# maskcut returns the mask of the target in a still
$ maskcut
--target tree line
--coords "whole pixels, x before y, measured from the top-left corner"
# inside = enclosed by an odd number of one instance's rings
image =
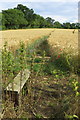
[[[33,28],[57,28],[72,29],[78,29],[80,27],[80,23],[72,23],[68,22],[61,24],[60,22],[56,21],[50,17],[45,18],[37,14],[35,14],[33,9],[29,9],[29,8],[21,4],[18,4],[17,7],[13,8],[14,9],[2,10],[2,13],[0,13],[0,18],[1,22],[0,23],[0,27],[2,24],[2,28],[3,30],[6,29],[18,29]],[[1,16],[2,14],[2,18],[1,20]]]

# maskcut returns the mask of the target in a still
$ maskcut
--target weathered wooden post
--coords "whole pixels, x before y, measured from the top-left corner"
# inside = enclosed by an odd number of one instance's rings
[[[20,71],[17,76],[14,78],[14,82],[13,85],[14,85],[14,92],[12,88],[12,83],[9,84],[4,92],[6,91],[8,95],[9,94],[9,96],[11,96],[11,100],[14,102],[15,102],[15,105],[18,105],[19,104],[19,97],[20,97],[20,93],[26,82],[26,83],[30,75],[30,71],[28,69],[26,69],[22,72],[22,78],[20,78],[21,76],[20,76]],[[21,83],[20,83],[20,79],[23,79],[21,80]],[[20,85],[20,84],[22,84]],[[12,96],[13,96],[13,97]]]

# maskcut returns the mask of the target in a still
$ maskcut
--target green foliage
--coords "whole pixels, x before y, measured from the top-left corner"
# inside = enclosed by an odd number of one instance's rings
[[[80,86],[80,84],[78,80],[77,81],[75,77],[71,77],[69,81],[69,83],[75,93],[75,94],[76,97],[80,96],[80,94],[78,90]]]
[[[2,29],[4,30],[5,29],[15,29],[30,28],[59,28],[74,29],[78,29],[80,26],[80,24],[78,23],[72,23],[72,24],[68,22],[66,23],[61,24],[60,22],[56,21],[53,19],[49,17],[46,18],[46,19],[43,17],[37,14],[35,14],[33,9],[29,9],[28,7],[21,4],[18,4],[16,8],[5,10],[4,9],[0,15],[1,17],[2,15],[2,19],[0,16],[0,21],[1,21],[0,25],[2,25]]]
[[[6,80],[6,84],[5,85],[9,84],[9,82],[13,82],[14,77],[16,76],[19,71],[26,68],[27,66],[26,56],[26,52],[24,44],[21,42],[20,45],[20,50],[19,48],[17,55],[16,53],[14,54],[10,51],[9,51],[7,46],[7,42],[6,42],[2,51],[2,68],[3,78],[5,82]]]
[[[2,13],[0,13],[0,30],[2,30]]]
[[[37,63],[39,63],[43,60],[40,58],[35,58],[34,62]]]
[[[9,51],[7,49],[7,41],[4,46],[4,49],[2,51],[2,67],[3,81],[4,79],[3,83],[6,83],[2,86],[4,86],[4,88],[11,82],[13,82],[14,74],[13,75],[14,68],[15,62],[14,64],[14,59],[13,54]]]
[[[37,58],[34,59],[34,55],[35,50],[37,46],[38,41],[40,45],[41,41],[43,41],[48,37],[43,37],[42,39],[36,40],[36,41],[33,45],[29,46],[28,47],[27,49],[22,41],[20,43],[20,47],[19,49],[14,52],[16,53],[11,53],[13,52],[9,50],[8,47],[7,42],[5,42],[4,47],[2,51],[2,66],[3,78],[6,82],[6,84],[9,84],[9,82],[12,82],[14,77],[19,73],[19,71],[23,70],[27,68],[30,69],[31,65],[32,62],[37,63],[41,62],[42,60],[38,58]],[[36,63],[33,67],[33,69],[36,73],[38,70],[38,73],[41,67],[41,65],[37,64]],[[34,61],[33,62],[33,58],[34,60]],[[7,81],[8,79],[8,83]]]
[[[17,57],[18,55],[18,61],[20,65],[20,69],[24,69],[26,66],[26,51],[25,46],[23,42],[20,42],[20,49],[18,51]]]
[[[5,84],[4,88],[8,85],[6,84],[12,83],[14,78],[19,72],[23,70],[29,66],[30,69],[33,74],[37,76],[35,78],[41,74],[41,78],[43,75],[45,79],[46,74],[49,79],[51,75],[55,85],[55,81],[56,79],[56,84],[59,85],[59,89],[58,91],[58,86],[54,85],[56,86],[55,91],[59,92],[60,98],[56,99],[57,98],[54,98],[56,102],[52,101],[49,105],[51,108],[55,110],[55,113],[53,113],[53,116],[57,119],[64,117],[64,113],[66,119],[74,120],[75,118],[78,119],[78,117],[76,114],[76,112],[73,112],[72,109],[74,109],[73,104],[77,105],[78,99],[80,96],[79,90],[80,84],[76,78],[76,73],[73,77],[74,71],[72,68],[73,65],[71,66],[73,58],[71,58],[72,56],[64,52],[60,53],[56,50],[55,50],[54,54],[50,49],[50,48],[46,39],[49,37],[47,36],[43,37],[38,40],[33,44],[28,46],[28,48],[26,48],[23,42],[20,42],[20,47],[13,54],[8,48],[7,44],[6,42],[2,51],[2,67],[3,77],[2,75]],[[36,83],[31,83],[35,81],[29,81],[30,82],[25,84],[23,91],[23,95],[26,95],[27,87],[31,87],[32,84],[32,86]],[[51,52],[52,54],[53,55],[50,55],[51,58],[46,61],[46,56]],[[32,96],[30,101],[30,97],[29,95],[30,106],[35,104],[32,101],[32,100],[33,98]],[[42,118],[42,115],[36,113],[35,118]],[[71,93],[66,93],[65,95],[65,89],[70,89],[69,92]],[[49,86],[50,78],[49,81],[48,82],[45,80],[45,83],[47,83],[47,87]],[[38,58],[38,54],[40,53],[41,58]],[[29,88],[30,92],[32,93],[32,91],[34,90]],[[26,116],[24,115],[22,115],[22,118]],[[37,53],[37,50],[41,51]],[[63,84],[63,79],[64,80],[64,87]],[[68,83],[69,84],[65,83],[66,80]],[[35,79],[31,78],[31,80]],[[61,92],[59,91],[60,90],[61,87]],[[46,46],[46,47],[43,46],[47,45]],[[51,85],[53,83],[52,81]],[[55,89],[51,88],[52,89],[54,90]],[[77,60],[76,58],[75,61]],[[60,108],[58,109],[55,108]],[[44,82],[43,80],[42,82]],[[30,103],[32,102],[32,104]],[[77,111],[76,109],[75,111]],[[27,119],[26,117],[25,119]],[[49,49],[46,49],[47,48]],[[48,51],[48,54],[47,53]],[[65,85],[66,84],[68,85]],[[52,86],[53,88],[53,85]]]
[[[67,29],[70,29],[71,25],[68,21],[67,23],[63,23],[63,27]]]
[[[68,115],[66,114],[65,118],[69,120],[72,120],[79,119],[77,115]]]
[[[24,17],[23,11],[22,13],[20,10],[13,9],[9,9],[7,10],[2,11],[3,17],[2,18],[3,24],[2,22],[3,27],[5,25],[6,28],[9,29],[16,29],[21,28],[25,26],[25,28],[28,23]]]
[[[33,9],[30,9],[25,6],[21,5],[23,4],[19,4],[18,3],[17,8],[14,9],[17,9],[23,12],[24,14],[25,19],[27,20],[29,25],[30,25],[34,18],[34,13]]]
[[[41,66],[41,64],[35,64],[33,67],[34,72],[36,72],[40,70]]]
[[[47,27],[53,27],[53,24],[55,20],[49,17],[46,18],[47,23]]]
[[[42,115],[38,114],[36,114],[35,118],[36,116],[36,120],[37,119],[43,118]]]
[[[62,28],[62,24],[57,21],[55,22],[54,23],[53,27],[56,28]]]

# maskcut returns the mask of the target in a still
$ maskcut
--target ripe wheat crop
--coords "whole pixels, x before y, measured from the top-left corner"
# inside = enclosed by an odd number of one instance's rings
[[[77,54],[78,52],[78,30],[75,30],[75,31],[72,29],[55,29],[51,34],[48,40],[49,44],[54,48],[60,48],[65,51],[67,52],[67,53],[72,51],[73,54]]]
[[[63,66],[64,68],[68,68],[67,67],[72,71],[74,72],[79,71],[79,65],[80,57],[78,57],[79,52],[78,43],[78,30],[68,29],[55,29],[51,34],[49,38],[48,37],[48,42],[50,46],[51,50],[51,52],[50,52],[53,57],[53,58],[60,59],[56,61],[58,63],[55,63],[59,66]],[[65,66],[66,65],[68,66]]]
[[[73,33],[74,30],[72,28],[72,30],[68,29],[53,29],[55,30],[51,29],[30,29],[24,30],[25,29],[21,30],[12,30],[0,31],[0,48],[5,42],[6,41],[8,42],[8,46],[12,48],[12,49],[16,49],[18,46],[20,42],[21,41],[22,41],[26,44],[29,44],[33,42],[37,39],[43,36],[45,36],[51,33],[51,34],[48,40],[49,44],[54,47],[60,47],[62,49],[68,50],[68,52],[70,48],[71,49],[74,51],[78,51],[78,30],[75,30],[75,32]]]
[[[0,31],[0,39],[2,39],[0,42],[0,46],[2,46],[5,42],[6,40],[8,42],[8,46],[12,48],[10,49],[16,49],[19,45],[20,41],[22,41],[26,44],[29,44],[33,42],[37,39],[43,36],[45,36],[49,34],[52,30],[53,29],[25,29],[27,30],[24,29],[22,30],[12,30]]]

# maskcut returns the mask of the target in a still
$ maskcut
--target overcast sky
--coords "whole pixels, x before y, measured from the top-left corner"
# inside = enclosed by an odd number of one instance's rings
[[[46,18],[46,17],[50,17],[56,20],[57,21],[62,22],[60,23],[67,22],[78,22],[78,4],[79,0],[12,0],[14,1],[8,0],[0,0],[0,11],[3,10],[13,8],[17,6],[17,4],[22,4],[28,7],[33,9],[35,13],[36,13]]]

